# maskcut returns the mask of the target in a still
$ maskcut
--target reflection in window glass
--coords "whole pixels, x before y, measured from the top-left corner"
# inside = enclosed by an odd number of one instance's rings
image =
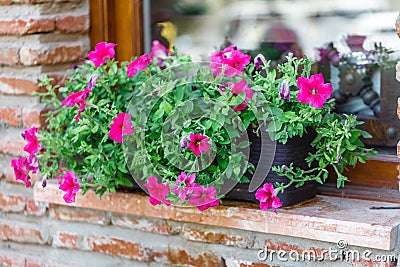
[[[399,51],[400,41],[396,35],[394,26],[400,7],[400,0],[353,0],[349,1],[337,0],[217,0],[171,0],[167,1],[159,0],[151,0],[151,38],[160,40],[166,45],[171,44],[183,52],[191,54],[195,57],[207,56],[212,51],[218,49],[227,38],[241,49],[258,49],[264,43],[295,43],[305,53],[311,57],[316,57],[316,47],[321,47],[332,41],[340,45],[346,34],[366,35],[367,39],[364,45],[372,47],[374,42],[380,41],[386,47]]]

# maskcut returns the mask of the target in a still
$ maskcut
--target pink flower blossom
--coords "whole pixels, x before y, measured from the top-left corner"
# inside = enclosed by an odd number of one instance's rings
[[[188,196],[192,193],[193,189],[193,185],[195,185],[194,181],[196,177],[195,173],[191,174],[187,176],[185,172],[181,172],[179,176],[173,189],[173,192],[178,195],[182,202],[186,201]]]
[[[252,56],[243,53],[239,50],[237,49],[232,52],[229,57],[225,58],[223,61],[224,65],[225,64],[229,66],[225,69],[225,75],[229,77],[231,77],[235,75],[243,73],[244,69],[244,67],[248,65],[250,63],[251,57]]]
[[[231,94],[232,91],[232,96],[235,97],[244,92],[246,96],[242,103],[235,107],[233,107],[234,111],[238,111],[245,110],[247,107],[248,100],[253,98],[253,91],[249,88],[247,86],[247,82],[243,79],[235,84],[234,83],[230,93],[220,87],[220,91],[223,93],[226,93]],[[228,82],[228,87],[232,86],[232,83]]]
[[[396,65],[396,80],[400,82],[400,60]]]
[[[151,54],[150,52],[150,57],[153,61],[156,57],[157,59],[157,64],[158,66],[162,66],[166,57],[172,54],[170,51],[157,40],[153,40],[152,45]]]
[[[206,136],[204,136],[199,133],[195,134],[191,133],[190,136],[190,142],[188,146],[188,149],[191,149],[196,156],[198,156],[202,153],[207,152],[210,150],[210,145],[209,147],[208,141],[211,139]]]
[[[27,143],[24,147],[24,151],[28,152],[31,156],[32,155],[38,152],[40,145],[39,143],[36,135],[38,130],[37,127],[32,127],[32,128],[25,130],[23,134],[22,135],[25,139],[27,142]]]
[[[170,192],[170,185],[168,184],[158,183],[156,178],[154,176],[150,176],[148,179],[148,183],[143,184],[148,190],[150,197],[149,201],[154,207],[162,202],[168,206],[172,203],[170,201],[166,199],[166,198]]]
[[[136,73],[140,70],[144,70],[151,62],[149,57],[148,54],[145,54],[141,56],[132,61],[127,68],[127,70],[128,78],[132,78],[132,76],[136,75]]]
[[[281,207],[283,205],[282,204],[277,196],[275,196],[273,184],[266,183],[262,187],[258,189],[255,195],[256,199],[260,201],[260,209],[263,210],[268,210],[270,207],[275,212],[277,208]]]
[[[231,77],[237,74],[241,74],[243,71],[245,66],[247,66],[250,62],[251,57],[241,52],[242,51],[233,46],[229,46],[221,51],[213,53],[210,57],[211,61],[210,66],[213,71],[214,75],[219,75],[222,73],[222,69],[224,69],[224,75]]]
[[[88,57],[94,64],[96,68],[105,63],[107,59],[108,58],[112,59],[115,55],[115,52],[114,47],[117,45],[113,43],[101,42],[97,44],[96,43],[95,50],[90,52],[89,51]]]
[[[217,191],[215,187],[208,187],[206,188],[200,185],[195,185],[193,188],[192,194],[189,200],[189,203],[197,206],[197,208],[201,211],[208,209],[210,207],[214,207],[219,205],[220,201],[216,196]]]
[[[235,48],[232,44],[221,51],[219,51],[212,53],[210,57],[210,62],[211,60],[210,66],[213,71],[214,75],[220,75],[222,72],[223,65],[222,65],[225,58],[231,54],[234,50]]]
[[[63,181],[58,188],[67,193],[63,196],[63,197],[66,203],[70,203],[75,202],[76,193],[80,190],[80,187],[78,181],[73,172],[69,171],[68,171],[62,176],[63,180]]]
[[[309,103],[312,106],[316,108],[322,108],[327,99],[330,97],[333,89],[330,83],[324,84],[324,80],[322,74],[316,74],[310,76],[310,80],[304,77],[299,77],[297,80],[298,84],[296,85],[300,88],[298,95],[298,101],[305,104]]]
[[[77,115],[75,117],[75,121],[78,121],[80,117],[81,112],[83,112],[85,108],[85,99],[88,97],[89,93],[93,90],[87,88],[82,91],[76,92],[70,92],[67,98],[63,101],[61,102],[62,106],[68,106],[72,107],[76,104],[79,107]]]
[[[38,170],[38,160],[35,155],[33,155],[31,154],[25,158],[25,163],[27,170],[33,171],[32,172],[32,173],[36,173]]]
[[[15,158],[11,160],[11,167],[12,167],[14,171],[14,175],[16,180],[20,180],[25,182],[27,188],[31,186],[30,176],[27,174],[26,165],[26,158]]]
[[[113,118],[113,122],[110,126],[110,128],[109,137],[114,140],[120,143],[124,142],[123,135],[129,135],[133,133],[134,132],[134,128],[132,124],[133,123],[129,121],[131,117],[130,115],[122,112],[118,114],[117,118]]]

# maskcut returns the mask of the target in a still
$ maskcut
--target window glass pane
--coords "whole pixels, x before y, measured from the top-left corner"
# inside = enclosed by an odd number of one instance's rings
[[[281,42],[295,42],[302,51],[312,57],[316,56],[316,49],[331,41],[338,42],[347,34],[367,35],[366,46],[373,46],[373,42],[380,41],[387,47],[398,50],[400,46],[400,41],[397,37],[394,26],[400,7],[400,0],[352,0],[348,1],[338,0],[208,0],[201,1],[194,0],[150,0],[151,6],[151,34],[153,39],[160,39],[166,43],[166,38],[182,52],[189,53],[196,57],[209,55],[211,51],[217,49],[227,38],[241,49],[258,49],[261,43]],[[161,36],[163,27],[165,37]]]

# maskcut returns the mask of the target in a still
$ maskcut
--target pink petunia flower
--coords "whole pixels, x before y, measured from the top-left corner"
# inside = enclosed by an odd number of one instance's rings
[[[22,135],[25,139],[27,142],[27,143],[24,147],[24,151],[28,152],[31,156],[32,155],[38,152],[40,145],[39,143],[36,135],[38,130],[37,127],[32,127],[32,128],[25,130]]]
[[[304,77],[299,77],[297,80],[298,84],[296,85],[300,88],[298,95],[298,101],[305,104],[309,104],[316,108],[322,108],[326,101],[331,95],[333,89],[330,83],[324,83],[324,79],[322,74],[316,74],[310,76],[310,80]]]
[[[242,103],[235,107],[233,107],[234,111],[238,111],[245,110],[247,107],[248,100],[253,98],[253,92],[251,88],[247,87],[247,83],[243,78],[242,80],[234,84],[231,90],[233,98],[234,97],[235,97],[242,93],[243,92],[245,92],[246,96]],[[222,85],[220,88],[220,90],[221,92],[230,94],[230,92],[225,91],[227,90],[222,89]],[[228,87],[232,86],[232,83],[228,82]]]
[[[88,57],[94,64],[96,68],[100,67],[100,65],[104,64],[108,58],[112,59],[115,55],[115,52],[114,47],[117,45],[113,43],[101,42],[97,44],[96,43],[95,50],[90,52],[89,51]]]
[[[223,65],[223,60],[231,54],[235,49],[235,48],[232,44],[221,51],[218,51],[211,54],[210,59],[210,66],[213,71],[214,75],[220,75],[222,72]]]
[[[262,187],[258,189],[255,195],[256,199],[260,201],[260,209],[263,210],[268,210],[270,207],[275,212],[277,208],[281,207],[283,205],[282,204],[277,196],[275,196],[273,184],[266,183]]]
[[[231,77],[235,75],[243,73],[244,69],[244,67],[248,65],[250,63],[251,57],[252,56],[243,53],[239,50],[237,49],[232,52],[228,58],[223,59],[223,63],[229,66],[225,69],[225,75],[229,77]]]
[[[157,64],[158,66],[162,66],[166,57],[172,54],[168,49],[157,40],[153,40],[152,45],[152,47],[150,55],[151,60],[154,60],[156,57],[157,59]]]
[[[194,181],[196,177],[196,174],[194,173],[187,176],[185,172],[181,172],[172,191],[176,194],[178,195],[182,202],[186,201],[188,196],[192,193],[193,189],[194,184],[195,185]]]
[[[128,78],[132,78],[139,70],[144,70],[151,62],[149,57],[148,54],[145,54],[141,56],[132,61],[127,68],[127,70]]]
[[[35,155],[30,155],[25,158],[25,163],[27,170],[29,170],[33,172],[31,173],[36,173],[38,170],[38,160]]]
[[[216,196],[217,191],[215,187],[208,187],[206,188],[200,185],[195,185],[193,188],[192,194],[189,200],[189,203],[197,206],[197,208],[201,211],[205,210],[211,207],[214,207],[219,205],[220,201]]]
[[[80,187],[78,181],[73,172],[69,171],[68,171],[60,178],[63,178],[63,181],[58,188],[67,193],[63,196],[63,197],[66,203],[70,203],[75,202],[76,193],[80,190]]]
[[[168,206],[172,203],[170,201],[166,199],[166,198],[170,192],[170,185],[168,184],[158,183],[156,178],[154,176],[150,176],[148,179],[148,183],[143,184],[147,188],[150,195],[149,201],[154,207],[162,202]]]
[[[72,107],[75,105],[79,106],[78,112],[76,116],[75,117],[75,121],[78,121],[80,117],[81,112],[83,112],[85,108],[85,100],[88,96],[89,94],[92,90],[87,88],[82,91],[76,92],[70,92],[67,98],[63,101],[61,102],[62,106],[68,106]]]
[[[204,136],[199,133],[195,134],[191,133],[190,136],[190,142],[188,146],[188,149],[191,149],[196,156],[198,156],[202,153],[207,152],[210,150],[210,145],[209,147],[208,141],[211,139],[206,136]]]
[[[210,57],[211,61],[210,66],[213,71],[214,75],[219,75],[222,73],[222,69],[224,69],[224,75],[231,77],[237,74],[243,73],[244,67],[250,64],[251,56],[243,53],[240,50],[233,46],[229,46],[223,50],[218,52],[214,52]]]
[[[15,158],[11,160],[11,167],[13,168],[14,172],[15,179],[18,180],[24,181],[27,188],[31,186],[30,176],[27,174],[26,165],[26,158]]]
[[[129,135],[133,133],[134,132],[134,128],[132,122],[129,121],[131,117],[130,115],[122,112],[117,115],[117,118],[113,118],[113,122],[114,123],[110,124],[110,128],[109,137],[114,140],[120,143],[124,142],[123,135]]]

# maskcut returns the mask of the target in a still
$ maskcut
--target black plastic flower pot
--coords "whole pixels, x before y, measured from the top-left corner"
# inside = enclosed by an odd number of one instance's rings
[[[301,137],[296,136],[289,139],[286,144],[283,144],[276,142],[275,152],[273,156],[272,166],[290,165],[290,163],[297,167],[307,169],[309,165],[304,161],[308,154],[309,153],[314,151],[310,144],[317,134],[312,130],[310,130]],[[315,197],[317,192],[317,184],[314,182],[307,182],[302,186],[297,188],[293,185],[285,189],[283,193],[279,193],[278,196],[282,203],[282,207],[285,207],[297,204]],[[271,154],[268,154],[263,158],[261,151],[262,149],[270,149],[271,147],[267,145],[262,145],[261,137],[257,136],[251,129],[247,131],[250,143],[251,141],[249,161],[257,168],[258,164],[268,164],[271,160]],[[255,197],[255,194],[258,188],[252,192],[249,192],[249,183],[239,183],[228,193],[226,195],[225,199],[236,200],[240,200],[254,202],[258,202]],[[277,182],[286,184],[290,181],[287,177],[279,176],[272,170],[265,171],[265,177],[260,187],[264,184],[269,183],[275,184]],[[245,174],[250,180],[253,175],[248,173]]]

